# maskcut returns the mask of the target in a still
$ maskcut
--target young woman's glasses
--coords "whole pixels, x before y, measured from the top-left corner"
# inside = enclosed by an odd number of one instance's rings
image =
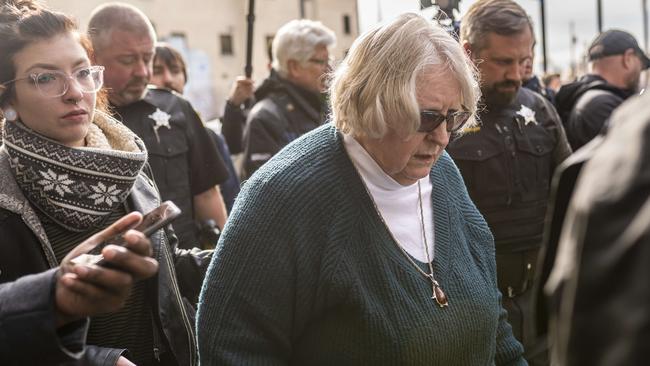
[[[420,125],[418,132],[430,133],[438,127],[442,123],[446,121],[446,129],[448,133],[458,132],[463,127],[470,117],[471,113],[465,110],[461,111],[449,110],[445,116],[438,111],[432,110],[420,110]]]
[[[11,83],[23,80],[30,80],[37,88],[42,95],[46,97],[58,97],[63,95],[68,91],[70,80],[74,81],[82,92],[87,93],[94,93],[100,90],[103,84],[103,76],[104,66],[90,66],[92,67],[83,68],[76,71],[71,75],[60,71],[49,71],[38,73],[33,73],[25,77],[15,79],[4,83],[1,85],[7,85]]]

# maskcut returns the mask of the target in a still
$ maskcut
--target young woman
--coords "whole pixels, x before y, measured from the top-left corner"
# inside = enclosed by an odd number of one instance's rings
[[[0,283],[57,266],[76,245],[131,211],[148,212],[161,203],[153,182],[143,173],[148,154],[140,138],[103,112],[98,93],[102,85],[103,66],[91,66],[89,44],[69,16],[45,9],[30,1],[4,0],[0,4],[0,106],[5,120],[2,125],[3,145],[0,150],[0,237],[17,239],[0,245]],[[181,296],[194,297],[192,293],[179,291],[175,262],[196,267],[200,262],[182,260],[173,253],[167,232],[160,231],[152,236],[153,257],[160,262],[159,275],[149,280],[136,281],[124,307],[119,311],[91,318],[87,341],[90,346],[83,356],[94,364],[127,365],[132,361],[140,365],[157,363],[191,365],[196,363],[191,308]],[[188,272],[201,273],[194,268],[185,268]],[[188,282],[200,282],[200,277]]]

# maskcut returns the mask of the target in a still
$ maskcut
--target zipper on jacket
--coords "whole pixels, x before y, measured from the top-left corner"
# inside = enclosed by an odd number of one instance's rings
[[[154,318],[152,316],[152,320],[153,342],[153,352],[155,360],[159,363],[160,363],[160,336],[159,332],[158,327]],[[156,314],[151,314],[154,315]]]
[[[166,233],[163,234],[162,239],[164,248],[160,249],[164,252],[161,254],[167,256],[167,264],[172,281],[170,281],[174,289],[174,294],[181,311],[183,323],[187,331],[190,348],[190,364],[195,366],[195,358],[197,347],[195,341],[193,329],[191,325],[183,302],[180,296],[180,290],[178,286],[175,269],[171,265],[173,262],[173,258],[170,258],[169,248]]]

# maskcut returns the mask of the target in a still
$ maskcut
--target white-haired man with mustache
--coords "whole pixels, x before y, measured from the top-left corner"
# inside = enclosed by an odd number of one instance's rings
[[[448,150],[461,171],[471,197],[486,220],[495,238],[498,284],[514,335],[524,344],[525,356],[531,365],[546,365],[544,345],[537,341],[540,337],[536,328],[536,316],[532,289],[537,270],[536,265],[541,246],[551,179],[555,167],[571,153],[564,130],[552,105],[540,95],[521,86],[525,63],[531,59],[534,38],[532,24],[524,9],[512,0],[478,0],[463,17],[461,28],[461,42],[481,73],[481,87],[484,109],[479,115],[482,125],[465,131],[464,135],[449,144]]]

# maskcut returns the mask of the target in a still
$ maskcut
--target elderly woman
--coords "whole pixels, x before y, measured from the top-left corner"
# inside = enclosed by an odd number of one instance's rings
[[[90,65],[88,42],[67,15],[42,8],[30,0],[5,0],[0,3],[0,106],[4,120],[0,124],[4,142],[0,149],[0,238],[11,238],[0,245],[0,284],[26,275],[42,272],[68,262],[68,254],[75,246],[131,211],[148,212],[161,203],[153,182],[145,174],[147,153],[143,143],[134,133],[102,111],[97,95],[102,85],[103,67]],[[172,250],[176,240],[165,231],[156,232],[151,238],[153,256],[160,264],[158,275],[146,280],[136,281],[121,310],[91,317],[87,332],[86,365],[130,365],[129,359],[138,364],[172,364],[191,365],[196,363],[195,344],[191,306],[181,297],[198,296],[179,287],[177,280],[199,272],[200,257]],[[202,281],[198,275],[183,283]],[[95,271],[91,265],[82,272]]]
[[[363,34],[354,44],[334,77],[331,92],[333,125],[322,126],[287,146],[246,182],[223,233],[201,293],[198,316],[199,355],[202,364],[397,365],[525,365],[520,344],[514,339],[497,291],[493,239],[487,225],[470,200],[456,166],[444,150],[452,133],[460,131],[467,122],[472,122],[480,92],[472,65],[458,43],[437,25],[411,13]]]

